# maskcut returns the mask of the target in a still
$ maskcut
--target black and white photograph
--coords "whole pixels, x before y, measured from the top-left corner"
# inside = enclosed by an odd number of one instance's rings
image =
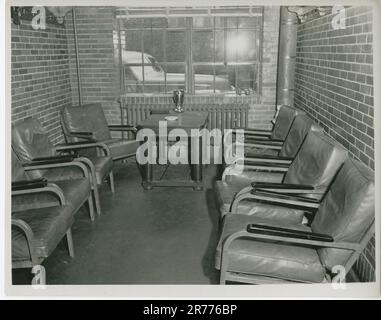
[[[237,297],[288,296],[296,289],[295,296],[379,296],[379,198],[375,138],[379,133],[375,114],[380,85],[380,1],[149,1],[14,1],[6,3],[6,56],[4,125],[5,129],[5,234],[4,272],[7,295],[20,296],[24,289],[28,296],[80,295],[159,296],[194,296]],[[233,314],[235,308],[227,306],[223,311]]]

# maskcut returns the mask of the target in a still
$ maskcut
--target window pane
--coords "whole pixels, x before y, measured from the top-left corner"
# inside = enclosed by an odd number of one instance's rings
[[[255,65],[238,65],[237,68],[237,93],[242,95],[244,94],[249,95],[258,90],[256,83],[257,77],[257,66]]]
[[[198,28],[213,28],[213,18],[211,17],[193,17],[193,28],[197,29]]]
[[[213,66],[211,65],[204,65],[200,66],[194,66],[194,81],[195,93],[214,93],[214,73]]]
[[[144,49],[145,53],[150,55],[154,57],[158,62],[164,62],[164,54],[163,35],[164,31],[162,30],[156,30],[148,29],[144,31]]]
[[[186,40],[185,31],[169,31],[168,29],[166,39],[166,50],[167,62],[185,62],[186,58]]]
[[[185,28],[186,24],[186,18],[184,17],[172,17],[174,18],[167,18],[168,28]]]
[[[235,87],[234,69],[226,65],[221,65],[219,64],[215,66],[216,84],[216,91],[223,92],[228,92],[233,93],[235,92],[234,85]]]
[[[214,58],[213,57],[213,51],[214,45],[213,32],[209,31],[195,31],[194,33],[193,31],[192,42],[192,49],[193,61],[196,62],[212,62]]]
[[[173,91],[173,90],[182,89],[186,90],[185,79],[185,64],[181,64],[176,65],[164,65],[163,67],[169,71],[165,73],[166,79],[166,83],[167,85],[165,90],[164,85],[162,85],[162,92],[166,92],[169,93]]]
[[[237,17],[229,17],[225,18],[227,19],[227,27],[230,28],[237,28],[238,26],[239,18]]]
[[[216,30],[215,33],[215,61],[218,62],[225,62],[225,35],[226,31],[220,30]]]

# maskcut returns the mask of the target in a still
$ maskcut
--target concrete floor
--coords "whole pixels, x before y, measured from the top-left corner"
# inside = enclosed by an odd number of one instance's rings
[[[101,201],[103,214],[91,223],[86,207],[78,212],[72,230],[76,256],[73,260],[68,255],[65,241],[62,241],[53,253],[43,264],[46,268],[48,284],[217,284],[219,274],[214,268],[214,256],[218,235],[218,212],[212,185],[218,174],[216,166],[208,165],[204,170],[204,191],[194,191],[190,188],[158,188],[148,191],[143,190],[140,184],[142,179],[134,162],[117,165],[114,171],[116,192],[112,195],[106,182],[101,190]],[[13,280],[15,284],[30,283],[30,269],[21,269],[13,272]],[[170,167],[164,176],[174,178],[188,175],[188,167]]]

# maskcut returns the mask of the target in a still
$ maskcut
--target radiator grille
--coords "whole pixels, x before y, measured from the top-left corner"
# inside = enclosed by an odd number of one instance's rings
[[[184,107],[185,111],[206,112],[209,114],[208,121],[208,129],[212,130],[216,128],[223,130],[238,127],[247,127],[249,104],[234,104],[230,105],[218,104],[188,104]],[[172,108],[174,107],[163,104],[137,104],[135,105],[125,105],[121,107],[122,117],[122,123],[125,124],[137,125],[144,120],[153,112],[161,112]]]

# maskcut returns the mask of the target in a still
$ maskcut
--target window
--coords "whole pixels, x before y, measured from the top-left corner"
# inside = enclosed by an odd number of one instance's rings
[[[152,93],[167,93],[177,89],[185,89],[188,93],[197,94],[224,94],[253,95],[259,93],[259,76],[261,60],[262,18],[262,11],[248,15],[235,13],[230,7],[231,16],[226,15],[211,14],[209,9],[209,14],[189,13],[189,9],[184,9],[181,14],[186,16],[168,15],[168,10],[164,16],[158,16],[157,12],[148,11],[144,14],[140,11],[139,17],[129,15],[118,18],[118,35],[113,38],[117,43],[116,48],[120,48],[119,61],[121,68],[121,81],[125,92]]]

